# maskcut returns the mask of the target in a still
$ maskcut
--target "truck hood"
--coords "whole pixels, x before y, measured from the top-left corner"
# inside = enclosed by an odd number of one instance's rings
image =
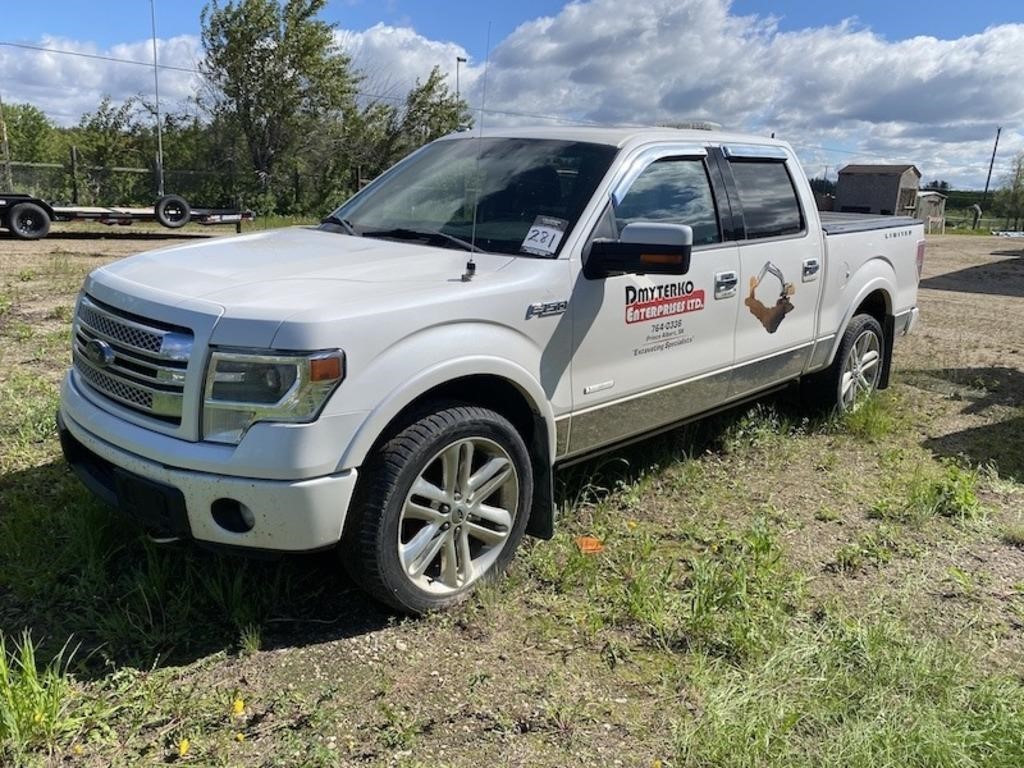
[[[427,289],[428,285],[459,280],[470,253],[458,250],[381,239],[356,237],[302,227],[298,227],[236,237],[210,240],[151,251],[109,265],[101,271],[121,281],[186,298],[204,300],[221,305],[229,314],[232,306],[259,304],[268,312],[277,311],[279,317],[289,310],[309,308],[317,293],[326,293],[336,302],[371,292],[374,296]],[[475,254],[478,278],[483,278],[507,265],[514,257],[497,254]]]
[[[209,343],[250,347],[272,347],[282,328],[298,329],[300,336],[319,323],[433,303],[466,299],[469,295],[497,289],[497,273],[516,259],[512,256],[489,253],[472,254],[477,271],[469,284],[461,280],[470,254],[465,251],[387,240],[351,236],[307,228],[289,228],[244,236],[210,240],[151,251],[110,264],[89,275],[85,290],[96,298],[137,314],[198,327],[212,327]],[[160,308],[189,313],[176,320]]]

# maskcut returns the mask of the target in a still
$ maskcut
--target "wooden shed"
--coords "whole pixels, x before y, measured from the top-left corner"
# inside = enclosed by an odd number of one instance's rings
[[[917,193],[914,217],[926,223],[926,232],[931,233],[934,229],[944,234],[946,196],[936,190],[924,190]]]
[[[913,215],[916,208],[921,172],[913,165],[872,165],[850,164],[839,170],[835,206],[836,210],[842,212],[867,213],[886,215]]]

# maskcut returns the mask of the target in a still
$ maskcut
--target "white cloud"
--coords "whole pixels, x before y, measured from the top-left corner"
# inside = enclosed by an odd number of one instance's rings
[[[1016,74],[1024,71],[1024,24],[1002,25],[951,41],[918,36],[892,42],[853,22],[783,33],[771,17],[733,14],[728,0],[638,0],[625,6],[618,0],[591,0],[569,3],[556,15],[527,21],[494,46],[487,76],[487,122],[538,120],[510,113],[609,123],[651,124],[703,117],[730,127],[792,140],[811,174],[855,160],[915,162],[927,178],[944,178],[959,185],[982,185],[996,125],[1005,126],[995,176],[1024,145],[1024,103]],[[0,48],[5,99],[33,101],[62,123],[74,122],[81,112],[93,109],[102,92],[120,98],[152,90],[150,69]],[[455,57],[468,55],[459,43],[428,39],[409,27],[381,24],[362,31],[339,31],[338,40],[368,76],[363,89],[399,98],[437,64],[454,90]],[[193,67],[199,46],[195,36],[162,41],[162,61]],[[148,60],[148,40],[101,52],[85,43],[49,39],[43,44]],[[471,60],[460,68],[462,93],[476,106],[482,96],[483,62]],[[161,77],[161,93],[168,101],[187,98],[195,84],[183,73],[167,73]]]
[[[6,102],[28,102],[40,108],[59,124],[74,125],[83,113],[94,110],[103,96],[108,94],[116,103],[140,94],[149,101],[153,100],[154,84],[152,67],[121,63],[78,56],[0,46],[0,71],[4,75],[0,84]],[[47,36],[34,44],[40,47],[142,62],[152,62],[152,43],[149,39],[116,45],[108,49],[102,49],[90,43]],[[197,36],[185,35],[166,39],[158,39],[158,60],[160,64],[195,69],[199,59],[199,40]],[[160,69],[161,103],[171,107],[180,107],[194,92],[198,82],[194,75],[176,70]]]
[[[456,43],[432,40],[419,35],[413,28],[390,26],[380,23],[362,32],[342,30],[335,35],[339,44],[351,56],[353,65],[365,75],[362,90],[401,99],[415,84],[416,80],[424,81],[436,65],[447,76],[448,84],[453,93],[456,88],[456,57],[469,58],[467,51]],[[459,66],[459,85],[463,92],[469,89],[476,79],[479,69],[470,60]]]

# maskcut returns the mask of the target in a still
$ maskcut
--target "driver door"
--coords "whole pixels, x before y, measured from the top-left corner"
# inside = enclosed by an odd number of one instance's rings
[[[593,236],[616,238],[626,224],[641,221],[690,225],[694,232],[690,269],[683,275],[624,274],[590,280],[579,270],[570,304],[573,315],[574,352],[572,360],[573,415],[570,426],[569,454],[576,454],[633,437],[706,410],[727,397],[734,354],[733,338],[740,298],[738,288],[739,259],[737,246],[723,242],[721,226],[703,149],[662,147],[631,162]]]

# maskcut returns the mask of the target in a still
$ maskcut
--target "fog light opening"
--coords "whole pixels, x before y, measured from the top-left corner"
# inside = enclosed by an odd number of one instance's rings
[[[253,513],[247,506],[236,500],[227,498],[221,498],[214,501],[211,506],[211,513],[214,520],[221,528],[234,533],[245,533],[251,530],[255,524],[255,518]]]

